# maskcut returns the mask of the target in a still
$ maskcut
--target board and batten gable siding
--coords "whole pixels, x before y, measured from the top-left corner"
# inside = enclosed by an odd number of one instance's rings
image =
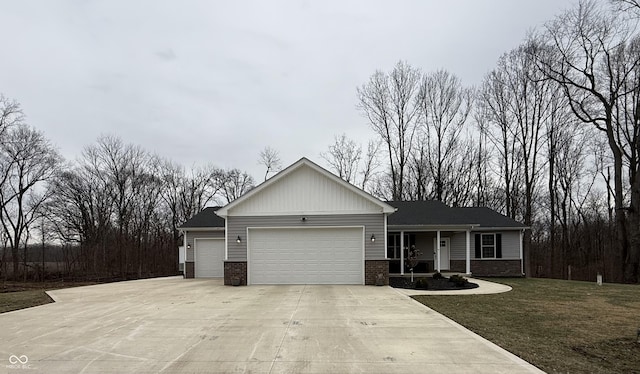
[[[475,259],[475,234],[480,234],[484,233],[489,234],[494,234],[498,233],[502,235],[502,259],[520,259],[520,238],[519,231],[513,230],[515,231],[472,231],[470,234],[470,254],[472,259]],[[451,236],[450,243],[450,255],[452,260],[464,260],[466,257],[466,243],[465,232],[460,232]]]
[[[258,228],[262,227],[275,228],[282,227],[293,228],[316,227],[364,227],[365,260],[385,260],[385,248],[384,215],[380,213],[367,215],[351,214],[327,215],[305,215],[306,220],[302,221],[302,215],[276,216],[269,217],[261,216],[231,216],[227,218],[227,233],[228,261],[247,261],[247,228]],[[371,235],[375,235],[375,242],[370,242]],[[241,237],[241,242],[237,243],[237,236]]]
[[[308,167],[300,167],[292,172],[282,179],[260,191],[257,195],[251,196],[229,210],[228,216],[268,216],[302,214],[356,214],[383,213],[380,205],[358,194],[340,182],[326,176]]]
[[[186,254],[186,262],[195,262],[194,254],[194,250],[195,246],[194,243],[194,239],[212,239],[217,238],[224,239],[224,230],[219,230],[215,231],[185,231],[187,245],[191,245],[191,249],[187,247]]]

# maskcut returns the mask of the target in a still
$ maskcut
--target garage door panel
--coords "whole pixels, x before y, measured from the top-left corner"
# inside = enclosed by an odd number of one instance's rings
[[[214,277],[223,277],[224,247],[224,240],[218,239],[196,239],[195,244],[195,277],[199,278]]]
[[[249,261],[250,283],[255,284],[362,284],[363,274],[363,239],[362,228],[306,228],[304,229],[250,229]]]

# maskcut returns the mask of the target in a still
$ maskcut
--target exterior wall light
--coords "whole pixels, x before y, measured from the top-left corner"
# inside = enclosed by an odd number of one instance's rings
[[[372,234],[370,240],[372,241],[370,242],[375,242],[376,239],[374,234]]]
[[[241,243],[242,241],[240,236],[238,234],[236,241],[237,243]]]
[[[187,244],[187,249],[191,249],[191,244]]]

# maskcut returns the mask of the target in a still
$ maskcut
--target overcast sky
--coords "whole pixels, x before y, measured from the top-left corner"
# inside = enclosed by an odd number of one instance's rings
[[[574,3],[568,0],[348,1],[51,1],[0,0],[0,34],[3,40],[0,61],[0,93],[20,102],[30,124],[44,132],[66,158],[74,160],[84,146],[93,143],[100,134],[111,134],[187,166],[211,162],[220,167],[236,167],[250,172],[260,182],[265,171],[257,163],[259,151],[269,145],[280,152],[284,167],[304,156],[324,165],[318,154],[332,144],[334,135],[343,133],[365,144],[374,135],[357,109],[356,87],[361,86],[377,70],[389,71],[399,59],[425,71],[444,68],[459,76],[466,85],[478,85],[500,55],[517,46],[531,29],[537,27]]]

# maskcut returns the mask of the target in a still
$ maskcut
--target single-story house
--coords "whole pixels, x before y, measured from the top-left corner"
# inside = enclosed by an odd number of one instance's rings
[[[186,251],[184,271],[186,278],[223,277],[226,285],[238,280],[241,284],[374,284],[379,273],[386,279],[391,274],[406,274],[409,270],[407,256],[415,247],[420,253],[414,272],[447,271],[486,276],[521,276],[523,272],[522,235],[527,227],[488,208],[454,208],[437,201],[382,201],[347,182],[307,159],[303,158],[224,207],[206,208],[179,227],[183,234]]]

